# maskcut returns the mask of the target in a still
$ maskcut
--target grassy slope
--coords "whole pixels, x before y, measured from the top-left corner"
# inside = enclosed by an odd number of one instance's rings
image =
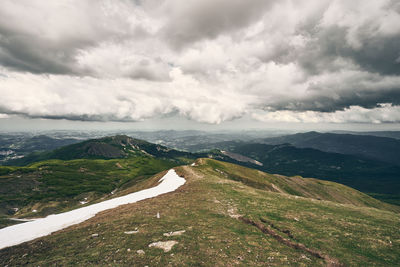
[[[203,266],[230,266],[238,264],[245,266],[288,266],[320,266],[326,264],[323,260],[280,243],[275,238],[263,233],[257,228],[232,217],[238,215],[260,222],[261,218],[266,221],[265,226],[274,229],[279,235],[297,243],[300,242],[310,249],[318,250],[348,266],[398,266],[400,262],[400,214],[363,206],[368,197],[349,189],[350,195],[346,191],[341,202],[352,194],[356,195],[355,203],[360,206],[325,201],[273,192],[271,188],[265,187],[259,184],[268,185],[272,180],[279,188],[284,187],[276,177],[228,164],[210,160],[202,160],[201,165],[194,167],[177,167],[177,171],[187,179],[187,183],[176,191],[162,196],[100,213],[95,217],[85,222],[40,239],[0,251],[0,265],[70,265],[161,266],[165,265],[178,266],[186,265]],[[164,253],[161,249],[147,247],[151,242],[160,241],[175,240],[179,242],[170,252]],[[132,186],[131,191],[154,185],[162,174]],[[186,229],[182,236],[164,237],[163,233]],[[288,188],[305,193],[294,181]],[[134,230],[137,226],[139,233],[130,236],[123,232]],[[322,188],[329,191],[330,186],[337,187],[335,183],[323,184]],[[239,174],[249,180],[241,182],[234,176]],[[140,249],[145,250],[144,256],[135,252]],[[161,214],[161,218],[156,220],[157,211]],[[90,237],[94,233],[98,233],[99,237]]]
[[[260,144],[239,144],[231,149],[230,151],[244,155],[264,163],[262,167],[254,165],[254,167],[264,171],[288,175],[301,175],[305,177],[314,177],[341,183],[366,193],[371,194],[380,199],[387,202],[399,205],[400,191],[399,179],[400,167],[392,164],[362,158],[355,156],[333,153],[329,153],[309,148],[298,148],[286,145],[275,146]]]
[[[68,161],[52,160],[36,163],[26,167],[4,167],[0,166],[0,216],[12,215],[11,209],[15,207],[19,207],[19,211],[12,216],[16,217],[43,216],[79,206],[81,206],[79,202],[87,198],[91,203],[97,199],[108,196],[113,190],[128,187],[159,172],[170,168],[177,165],[177,162],[158,159],[146,156],[125,159],[103,160],[81,159]],[[0,222],[0,227],[10,224],[10,221],[2,219]],[[36,208],[37,214],[31,211]]]
[[[302,197],[315,198],[313,199],[332,201],[345,204],[352,204],[358,206],[365,206],[388,210],[396,212],[400,212],[400,207],[381,202],[361,192],[344,185],[333,182],[311,178],[303,178],[299,176],[289,177],[281,175],[274,175],[253,169],[247,168],[234,164],[218,161],[201,159],[207,162],[207,164],[222,175],[229,179],[239,181],[256,188],[273,192],[277,192],[289,194]]]

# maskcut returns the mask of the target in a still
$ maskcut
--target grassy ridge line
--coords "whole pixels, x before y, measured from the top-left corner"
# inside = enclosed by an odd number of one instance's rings
[[[289,176],[300,175],[304,177],[314,177],[320,179],[332,181],[346,185],[368,194],[375,194],[374,196],[386,202],[394,204],[400,204],[399,200],[400,196],[400,185],[399,180],[400,170],[400,166],[389,163],[369,159],[359,156],[325,152],[310,148],[298,148],[288,144],[282,145],[271,145],[255,143],[237,142],[223,142],[214,144],[212,146],[218,148],[245,156],[261,162],[263,166],[256,165],[244,162],[239,164],[247,167],[254,168],[271,173],[277,173]],[[238,164],[232,160],[232,163]]]
[[[144,201],[103,212],[90,220],[41,239],[10,248],[0,250],[0,265],[60,265],[167,266],[230,266],[234,265],[249,266],[325,266],[325,261],[303,251],[298,250],[281,243],[252,226],[235,219],[235,215],[240,215],[253,220],[263,218],[276,228],[288,230],[292,235],[291,240],[336,259],[346,266],[398,266],[400,262],[400,216],[393,212],[349,204],[343,204],[274,192],[230,179],[228,170],[224,170],[228,177],[216,170],[215,166],[209,163],[221,163],[216,161],[198,160],[196,166],[184,166],[175,168],[177,172],[185,177],[187,183],[174,192]],[[160,249],[148,247],[152,242],[172,240],[179,242],[168,252],[164,252]],[[186,230],[182,235],[168,237],[163,234],[180,230]],[[160,177],[154,177],[144,181],[150,185]],[[137,228],[138,233],[130,235],[123,233]],[[248,169],[241,169],[239,165],[234,172],[240,170],[244,173],[248,173]],[[139,190],[138,183],[128,190]],[[145,254],[138,254],[136,250],[143,250]],[[158,212],[161,218],[155,217]],[[225,165],[231,169],[232,165]],[[92,237],[95,232],[98,236]]]
[[[400,212],[400,207],[382,202],[352,188],[338,183],[312,178],[303,178],[298,176],[290,177],[279,175],[274,175],[253,169],[225,162],[218,161],[210,159],[200,159],[199,162],[213,168],[213,170],[223,176],[232,180],[239,181],[252,187],[273,192],[284,193],[300,197],[304,197],[322,201],[331,201],[344,204],[350,204],[358,206],[364,206],[387,210],[396,212]]]

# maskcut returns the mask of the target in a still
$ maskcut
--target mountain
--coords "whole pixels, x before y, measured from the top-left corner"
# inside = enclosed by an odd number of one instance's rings
[[[89,140],[62,147],[52,151],[32,154],[23,158],[7,162],[15,166],[0,166],[0,225],[7,225],[13,222],[3,218],[11,215],[20,217],[33,216],[43,216],[75,207],[80,206],[82,202],[92,202],[104,197],[108,197],[120,190],[159,172],[178,165],[190,163],[197,157],[211,157],[228,161],[230,158],[217,150],[204,153],[195,154],[179,151],[123,135],[119,135]]]
[[[400,159],[399,155],[400,147],[400,140],[386,137],[383,137],[364,135],[345,134],[310,132],[305,133],[300,133],[292,135],[288,135],[279,137],[267,138],[258,140],[257,142],[274,145],[288,143],[300,148],[312,148],[327,152],[346,154],[350,155],[354,155],[395,164],[400,165]]]
[[[186,179],[186,183],[174,192],[102,212],[89,220],[36,240],[0,250],[0,265],[11,266],[29,265],[36,266],[58,265],[101,266],[234,266],[399,266],[400,262],[400,215],[397,207],[383,203],[355,190],[339,184],[322,180],[274,175],[232,164],[209,159],[198,159],[194,165],[175,167],[176,172]],[[161,173],[132,185],[119,193],[133,192],[155,185],[163,174]]]
[[[175,158],[192,156],[190,153],[174,150],[161,145],[154,144],[141,140],[129,137],[125,135],[118,135],[116,136],[107,137],[96,139],[92,139],[78,143],[62,147],[50,152],[34,153],[19,159],[8,161],[6,165],[15,165],[20,166],[29,164],[35,162],[51,159],[69,160],[76,159],[108,159],[125,158],[145,155],[160,158]]]
[[[341,134],[346,133],[344,134],[362,135],[366,135],[382,137],[387,137],[396,139],[400,139],[400,131],[368,131],[364,132],[354,131],[333,131],[333,133],[337,133]]]
[[[300,175],[304,177],[315,177],[320,179],[338,182],[344,184],[371,195],[377,198],[393,204],[400,204],[400,166],[393,164],[358,156],[335,153],[324,152],[313,148],[299,148],[289,144],[272,145],[257,143],[239,142],[232,141],[209,144],[200,148],[207,149],[211,147],[239,155],[242,155],[253,160],[239,161],[240,157],[236,156],[230,159],[222,159],[227,161],[269,172],[282,174],[291,176],[296,175]]]

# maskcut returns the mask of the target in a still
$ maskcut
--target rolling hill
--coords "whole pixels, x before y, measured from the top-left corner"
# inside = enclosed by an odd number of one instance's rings
[[[338,153],[326,152],[311,148],[299,148],[289,144],[272,145],[259,143],[254,143],[234,141],[209,144],[204,147],[196,147],[204,149],[214,148],[245,156],[262,164],[252,164],[249,160],[239,162],[237,156],[233,158],[224,160],[272,173],[277,173],[290,176],[299,175],[306,177],[313,177],[325,180],[338,182],[344,184],[371,195],[386,202],[400,205],[400,166],[390,163],[358,156],[342,154]]]
[[[22,265],[53,265],[174,266],[190,265],[205,266],[267,266],[398,266],[400,262],[400,218],[398,207],[383,203],[355,190],[336,183],[314,179],[274,175],[232,164],[209,159],[198,159],[192,167],[188,165],[175,168],[176,172],[186,179],[186,183],[175,192],[103,212],[88,221],[57,232],[49,236],[0,250],[0,264],[9,266]],[[119,192],[122,194],[153,186],[163,173],[137,183]]]
[[[19,221],[10,221],[7,217],[12,216],[22,218],[48,215],[55,212],[59,212],[78,207],[87,203],[92,203],[102,198],[112,197],[117,192],[163,170],[176,166],[189,163],[199,156],[211,156],[221,159],[228,159],[230,158],[218,152],[195,154],[179,151],[122,135],[89,140],[59,148],[53,151],[32,154],[24,158],[8,162],[8,164],[24,165],[22,166],[0,166],[0,226],[10,225]]]

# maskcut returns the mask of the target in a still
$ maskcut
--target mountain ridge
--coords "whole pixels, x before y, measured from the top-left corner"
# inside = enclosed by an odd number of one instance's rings
[[[353,155],[400,165],[400,159],[397,154],[400,150],[400,140],[392,138],[367,135],[344,134],[332,133],[321,133],[313,131],[313,132],[300,133],[278,137],[274,137],[256,140],[253,142],[257,142],[274,145],[288,143],[300,148],[312,148],[327,152]]]
[[[355,200],[361,197],[361,202],[351,204],[332,201],[296,195],[310,190],[310,184],[301,184],[301,180],[308,181],[307,178],[291,177],[283,178],[229,163],[206,159],[197,159],[193,166],[185,165],[174,168],[178,174],[186,179],[186,183],[176,191],[137,203],[126,205],[100,213],[92,219],[42,238],[16,246],[0,250],[0,265],[47,265],[51,264],[64,265],[128,265],[179,266],[183,265],[226,266],[236,265],[255,266],[273,265],[278,266],[396,266],[400,261],[398,250],[400,246],[400,238],[398,230],[400,218],[398,213],[367,206],[363,201],[371,198],[350,188],[349,195],[345,194]],[[128,189],[136,191],[141,189],[143,185],[150,186],[158,181],[161,174],[158,174]],[[328,192],[334,192],[337,184],[329,182],[321,182]],[[278,192],[291,188],[298,193]],[[311,184],[319,187],[318,181],[310,179]],[[284,188],[285,184],[293,180],[292,187]],[[167,245],[171,245],[167,250],[159,249]],[[315,193],[324,195],[319,189]]]

